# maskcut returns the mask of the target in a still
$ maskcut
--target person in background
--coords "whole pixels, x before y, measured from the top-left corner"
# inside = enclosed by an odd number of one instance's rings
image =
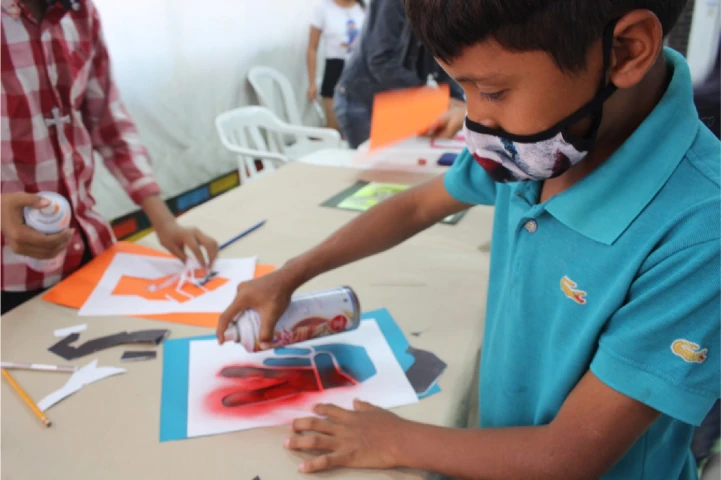
[[[324,39],[325,53],[325,68],[320,92],[328,128],[339,129],[333,109],[333,94],[347,58],[356,42],[364,21],[365,13],[365,2],[361,0],[320,0],[314,8],[311,24],[309,44],[307,52],[307,66],[309,81],[309,87],[307,93],[309,101],[313,102],[317,100],[318,88],[316,83],[318,50],[321,35]]]
[[[115,240],[110,224],[94,210],[95,201],[90,192],[94,173],[94,154],[98,153],[127,193],[147,214],[163,246],[184,262],[188,250],[205,266],[213,263],[218,251],[217,242],[196,228],[186,228],[179,225],[161,197],[159,187],[154,178],[147,152],[142,145],[136,128],[121,102],[110,71],[110,62],[104,41],[98,12],[91,0],[2,0],[1,141],[1,212],[2,314],[51,286],[112,245]],[[71,228],[56,235],[41,234],[24,224],[23,207],[42,208],[45,201],[35,194],[42,191],[56,192],[67,199],[72,209]],[[60,271],[38,272],[29,268],[24,261],[25,256],[42,259],[52,258],[65,251],[67,255]]]
[[[719,81],[721,74],[721,56],[717,50],[716,59],[711,72],[707,76],[705,81],[695,87],[694,92],[694,102],[699,113],[701,119],[717,137],[721,137],[721,121],[720,117],[721,105],[721,84]],[[719,43],[721,47],[721,39]]]
[[[341,129],[351,148],[356,148],[369,138],[373,98],[379,92],[425,85],[430,78],[437,83],[449,83],[451,88],[451,109],[441,117],[431,133],[437,136],[447,138],[453,137],[461,128],[465,112],[465,107],[463,91],[443,70],[415,37],[405,17],[402,0],[374,0],[370,4],[364,27],[358,43],[351,53],[339,80],[333,100],[336,117]]]

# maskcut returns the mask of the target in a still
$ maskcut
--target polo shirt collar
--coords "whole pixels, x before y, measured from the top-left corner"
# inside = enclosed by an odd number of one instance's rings
[[[692,83],[688,66],[682,55],[666,47],[664,51],[667,64],[672,71],[672,78],[663,97],[650,114],[624,143],[604,162],[586,177],[567,190],[546,201],[545,209],[563,224],[591,239],[609,245],[613,244],[650,202],[665,184],[693,143],[699,128],[699,120],[693,101]]]

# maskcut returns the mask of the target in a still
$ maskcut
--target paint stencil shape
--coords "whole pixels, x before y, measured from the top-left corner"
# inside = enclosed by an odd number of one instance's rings
[[[352,408],[353,399],[359,398],[384,408],[391,408],[418,402],[418,397],[375,320],[363,321],[357,330],[300,343],[288,348],[249,354],[239,344],[227,343],[221,346],[214,340],[197,340],[190,343],[189,355],[187,421],[187,438],[290,423],[295,418],[312,415],[312,407],[318,403],[332,403],[345,408]]]
[[[253,279],[257,258],[219,259],[214,263],[212,275],[207,275],[196,263],[187,270],[178,259],[153,257],[126,253],[117,253],[92,293],[79,311],[80,316],[101,316],[188,313],[219,313],[230,304],[235,296],[237,284]]]

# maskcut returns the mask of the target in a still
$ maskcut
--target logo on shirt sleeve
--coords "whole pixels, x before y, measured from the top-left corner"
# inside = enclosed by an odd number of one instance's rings
[[[676,355],[680,357],[685,361],[689,363],[703,363],[707,357],[707,349],[705,348],[701,349],[700,345],[684,339],[676,339],[671,345],[671,351]]]
[[[562,291],[568,298],[581,305],[587,304],[586,296],[588,294],[584,291],[576,288],[578,285],[568,277],[564,276],[560,282],[560,287]]]

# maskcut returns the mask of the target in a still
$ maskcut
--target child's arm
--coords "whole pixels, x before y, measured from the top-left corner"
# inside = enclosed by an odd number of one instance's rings
[[[443,177],[438,177],[430,182],[396,195],[357,217],[314,248],[287,263],[283,268],[269,275],[240,285],[235,301],[220,317],[217,331],[220,342],[228,323],[240,312],[250,308],[258,311],[262,320],[260,341],[269,341],[277,318],[287,307],[291,294],[304,283],[323,273],[391,248],[440,221],[447,216],[467,209],[470,205],[455,200],[446,190]]]
[[[578,479],[599,478],[613,466],[660,415],[657,411],[608,387],[589,372],[581,380],[565,401],[555,419],[546,426],[487,429],[455,429],[432,426],[403,420],[389,412],[362,402],[356,402],[355,411],[347,411],[331,405],[319,405],[315,412],[327,418],[305,418],[294,421],[293,428],[298,433],[287,441],[287,447],[294,450],[317,450],[326,452],[300,464],[301,471],[310,472],[335,467],[382,468],[407,467],[436,472],[456,478],[494,480],[511,480]]]

